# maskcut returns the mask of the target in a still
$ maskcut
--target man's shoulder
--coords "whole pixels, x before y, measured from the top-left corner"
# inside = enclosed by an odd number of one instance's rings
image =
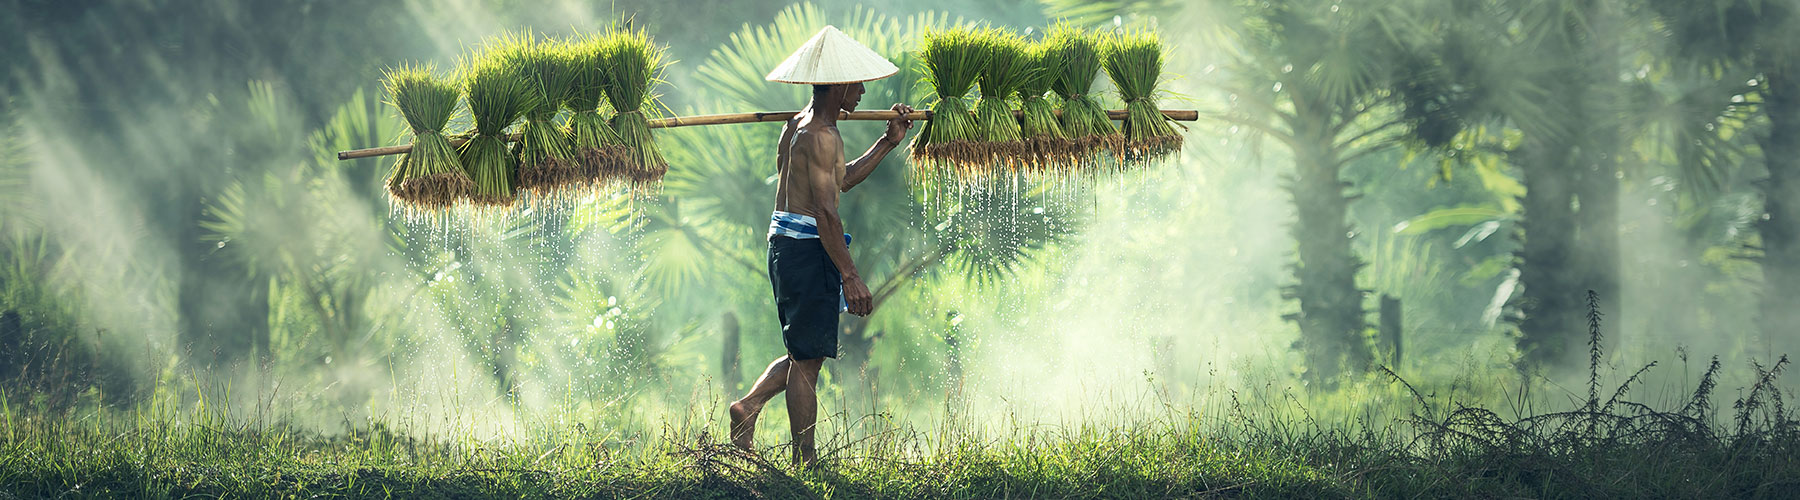
[[[836,149],[841,147],[841,137],[835,129],[822,127],[818,128],[803,127],[795,132],[793,146],[798,148],[819,149]]]

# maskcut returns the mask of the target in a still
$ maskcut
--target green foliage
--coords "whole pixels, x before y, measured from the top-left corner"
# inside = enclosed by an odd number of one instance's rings
[[[1150,16],[1167,13],[1187,4],[1181,0],[1038,0],[1049,17],[1084,26],[1093,26],[1114,23],[1115,18]]]
[[[1394,230],[1400,234],[1413,235],[1447,227],[1472,226],[1499,219],[1511,219],[1513,214],[1509,214],[1490,206],[1460,206],[1437,209],[1396,225]]]
[[[399,157],[387,184],[390,194],[409,208],[421,210],[434,210],[446,208],[469,195],[472,185],[452,147],[442,131],[454,113],[461,93],[453,82],[438,77],[433,66],[404,65],[384,72],[383,77],[390,103],[400,111],[413,131],[413,150]]]
[[[1800,6],[1786,0],[1719,0],[1707,2],[1694,2],[1674,0],[1657,0],[1644,3],[1658,15],[1657,19],[1669,38],[1670,48],[1677,56],[1716,65],[1742,61],[1770,69],[1790,70],[1796,67],[1791,56],[1800,53],[1800,45],[1791,34],[1792,27],[1800,23]]]
[[[941,238],[955,251],[944,259],[967,279],[982,285],[999,285],[1030,262],[1033,255],[1072,237],[1071,227],[1077,216],[1069,207],[1046,202],[1041,193],[1020,194],[1022,181],[1018,178],[997,178],[974,184],[964,184],[970,188],[959,192],[944,205],[927,212],[935,220],[940,220]],[[1027,184],[1039,190],[1052,189],[1049,185]]]

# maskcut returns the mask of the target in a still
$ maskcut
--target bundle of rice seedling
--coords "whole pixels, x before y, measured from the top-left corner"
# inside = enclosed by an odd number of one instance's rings
[[[1154,98],[1163,63],[1162,42],[1155,33],[1147,31],[1130,31],[1111,37],[1104,46],[1104,68],[1126,104],[1127,115],[1123,122],[1122,162],[1139,163],[1161,160],[1179,151],[1183,140],[1160,110]]]
[[[488,41],[483,53],[468,58],[463,71],[468,103],[474,122],[474,136],[459,149],[459,155],[474,185],[470,198],[477,204],[488,206],[507,205],[515,199],[515,169],[519,160],[507,144],[506,130],[532,105],[533,93],[510,64],[518,58],[515,54],[529,49],[529,38],[508,34]]]
[[[979,165],[988,159],[975,144],[979,133],[975,118],[963,98],[972,88],[985,62],[985,52],[978,32],[966,27],[944,30],[933,30],[925,32],[919,59],[924,66],[923,79],[932,86],[938,99],[930,105],[931,117],[912,145],[911,156],[914,162],[926,167],[926,174],[932,169],[951,170]]]
[[[505,65],[515,72],[516,78],[523,82],[529,95],[524,111],[524,122],[519,140],[515,146],[519,156],[518,187],[540,196],[548,196],[560,188],[580,180],[571,138],[561,131],[554,121],[559,110],[575,89],[574,61],[565,44],[547,40],[539,40],[528,33],[523,36],[523,48],[507,52]]]
[[[1002,29],[991,28],[978,33],[983,60],[977,80],[980,97],[974,112],[977,129],[978,149],[988,159],[977,167],[980,174],[998,166],[1009,170],[1018,168],[1027,160],[1019,123],[1007,101],[1019,88],[1030,69],[1024,42],[1020,36]]]
[[[654,45],[648,34],[642,31],[619,30],[608,36],[602,50],[608,73],[613,77],[614,84],[606,88],[606,97],[617,113],[612,120],[612,125],[628,149],[626,174],[629,179],[638,184],[660,181],[667,169],[667,164],[654,143],[645,112],[655,112],[656,95],[652,93],[653,87],[661,81],[661,73],[665,66],[665,49]]]
[[[1021,131],[1029,159],[1029,166],[1036,171],[1043,172],[1060,170],[1070,165],[1071,143],[1065,136],[1054,112],[1054,105],[1046,98],[1054,81],[1061,73],[1061,65],[1051,52],[1051,45],[1041,40],[1028,46],[1026,59],[1029,70],[1022,78],[1018,91],[1021,101]]]
[[[384,72],[385,85],[391,104],[399,110],[414,134],[411,151],[401,156],[387,182],[389,193],[404,205],[414,209],[429,210],[444,208],[467,196],[472,186],[470,178],[466,175],[454,150],[442,131],[454,113],[461,93],[453,82],[437,77],[432,66],[402,65]]]
[[[610,63],[606,59],[605,46],[608,36],[586,36],[572,43],[570,51],[574,60],[575,89],[566,103],[572,113],[569,123],[569,130],[578,163],[581,182],[591,188],[600,188],[615,180],[623,179],[631,149],[625,146],[622,138],[602,116],[600,108],[606,97],[606,89],[616,84],[608,70]]]
[[[1072,141],[1072,149],[1078,162],[1091,163],[1100,150],[1111,147],[1122,138],[1101,105],[1089,92],[1100,71],[1100,61],[1098,35],[1065,22],[1059,22],[1048,31],[1044,44],[1048,45],[1047,51],[1060,65],[1059,72],[1050,87],[1064,99],[1060,124],[1064,135]]]

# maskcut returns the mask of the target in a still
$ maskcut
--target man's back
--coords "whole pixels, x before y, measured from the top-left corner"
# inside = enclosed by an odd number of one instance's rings
[[[818,218],[837,209],[839,186],[843,178],[842,141],[836,126],[811,120],[812,116],[802,115],[790,120],[785,127],[778,153],[778,180],[774,209]]]

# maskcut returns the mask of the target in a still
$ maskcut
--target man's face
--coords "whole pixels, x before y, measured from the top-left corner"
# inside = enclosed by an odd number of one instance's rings
[[[846,84],[841,108],[845,111],[854,111],[862,96],[865,92],[865,88],[862,83]]]

